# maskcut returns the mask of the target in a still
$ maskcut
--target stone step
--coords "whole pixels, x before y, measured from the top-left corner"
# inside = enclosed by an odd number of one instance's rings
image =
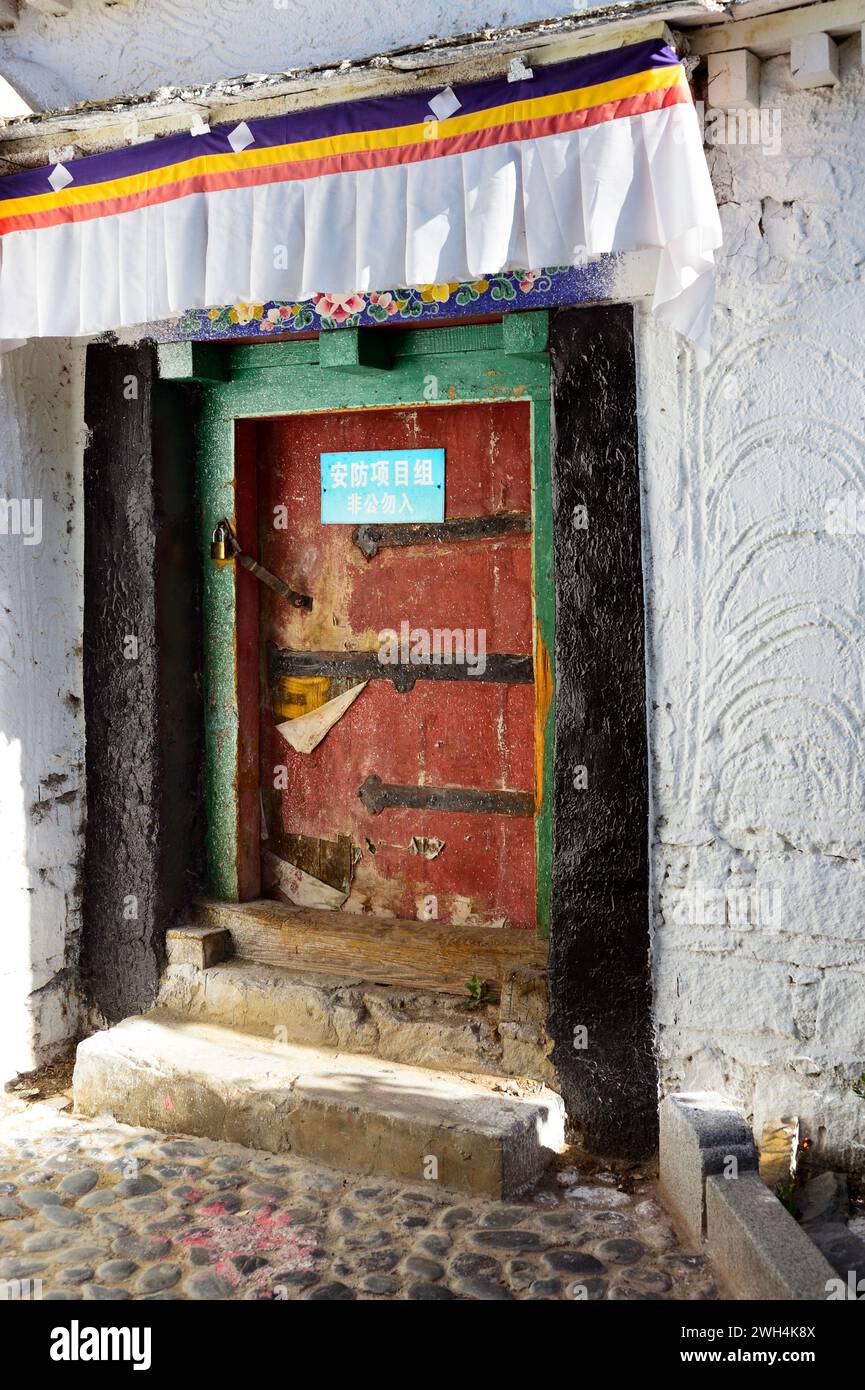
[[[273,1152],[288,1152],[358,1173],[421,1182],[428,1176],[449,1190],[495,1197],[512,1195],[535,1180],[564,1142],[564,1113],[560,1096],[541,1087],[531,1092],[491,1079],[469,1078],[330,1049],[286,1044],[155,1010],[88,1037],[78,1047],[73,1079],[75,1108],[88,1116],[111,1112],[118,1122],[226,1141]],[[518,1093],[505,1095],[495,1088],[498,1083]]]
[[[369,985],[356,977],[328,978],[232,958],[207,966],[198,936],[176,928],[168,934],[169,963],[161,981],[157,1007],[192,1020],[234,1027],[281,1042],[337,1048],[410,1065],[530,1079],[556,1087],[555,1073],[548,1056],[552,1044],[545,1031],[546,995],[544,980],[531,972],[514,972],[505,982],[498,1003],[469,1010],[451,996],[416,989]]]

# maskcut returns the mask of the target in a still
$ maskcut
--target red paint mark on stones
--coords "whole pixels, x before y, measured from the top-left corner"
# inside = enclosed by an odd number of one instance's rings
[[[245,1287],[265,1292],[272,1288],[274,1278],[279,1272],[308,1270],[312,1268],[312,1245],[292,1229],[292,1217],[286,1212],[275,1212],[272,1206],[264,1205],[253,1211],[231,1215],[226,1213],[222,1202],[215,1200],[202,1209],[203,1214],[218,1217],[218,1222],[195,1228],[179,1238],[178,1242],[183,1248],[198,1247],[208,1250],[214,1258],[212,1270],[234,1290],[243,1282]],[[269,1262],[244,1274],[242,1267],[244,1261],[265,1256],[276,1257],[278,1268]]]

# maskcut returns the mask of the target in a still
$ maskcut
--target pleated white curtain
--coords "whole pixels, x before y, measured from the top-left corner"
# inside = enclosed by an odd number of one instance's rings
[[[293,301],[324,291],[341,293],[473,279],[512,269],[583,263],[586,257],[655,247],[660,251],[654,311],[703,350],[709,349],[714,253],[721,243],[720,225],[693,104],[680,98],[675,104],[535,138],[508,140],[460,153],[241,186],[194,191],[118,211],[107,201],[103,212],[48,225],[17,226],[0,236],[0,337],[75,336],[166,319],[193,308],[242,302]]]

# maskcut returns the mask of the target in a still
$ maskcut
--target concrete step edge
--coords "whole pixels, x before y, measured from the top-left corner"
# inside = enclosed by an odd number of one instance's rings
[[[216,1025],[194,1024],[159,1010],[94,1035],[79,1046],[74,1078],[75,1106],[88,1115],[109,1111],[121,1122],[229,1141],[276,1152],[292,1151],[308,1158],[368,1174],[420,1180],[432,1169],[439,1184],[453,1190],[497,1196],[513,1192],[535,1180],[564,1141],[564,1119],[560,1098],[548,1090],[533,1096],[504,1096],[477,1080],[328,1049],[278,1045]]]

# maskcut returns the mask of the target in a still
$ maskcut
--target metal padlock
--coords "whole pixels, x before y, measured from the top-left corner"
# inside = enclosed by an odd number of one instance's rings
[[[213,533],[210,550],[211,558],[214,561],[224,561],[229,558],[226,548],[226,542],[228,535],[228,527],[225,520],[221,520],[215,528]]]

